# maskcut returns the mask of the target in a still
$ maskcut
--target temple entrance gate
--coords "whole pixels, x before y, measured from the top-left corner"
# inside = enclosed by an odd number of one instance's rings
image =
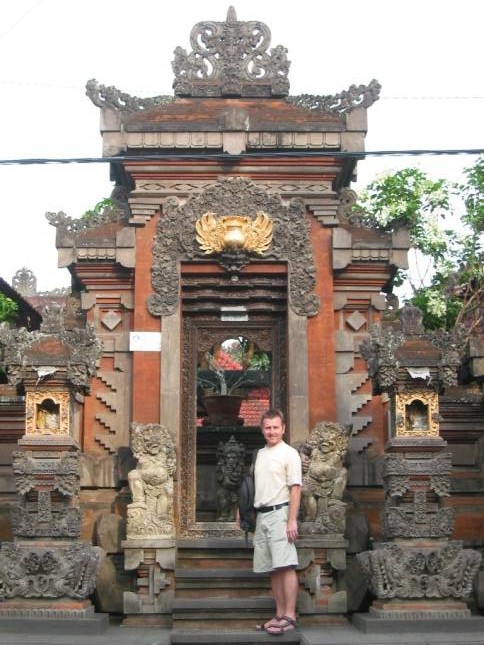
[[[251,272],[235,275],[220,271],[216,265],[204,264],[201,268],[191,264],[182,279],[183,324],[182,379],[181,452],[184,456],[180,474],[180,535],[185,536],[221,536],[240,535],[240,531],[234,522],[233,503],[223,509],[225,495],[233,496],[236,492],[236,477],[231,492],[217,486],[217,455],[233,437],[245,466],[249,465],[253,450],[263,445],[259,425],[260,415],[270,406],[286,409],[287,401],[287,273],[283,264],[278,265],[277,272],[265,273],[270,266],[252,266]],[[209,414],[207,407],[228,397],[238,398],[239,410],[233,418]],[[226,466],[219,463],[219,469]]]

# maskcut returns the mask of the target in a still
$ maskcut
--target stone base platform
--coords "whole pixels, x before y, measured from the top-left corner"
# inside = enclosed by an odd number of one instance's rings
[[[87,635],[102,634],[109,625],[109,614],[95,613],[94,608],[89,601],[56,602],[24,600],[8,600],[0,603],[0,633],[15,633],[70,634],[74,633]]]
[[[434,616],[429,613],[417,616],[417,612],[409,612],[408,616],[402,615],[398,617],[379,617],[372,614],[354,614],[352,618],[352,624],[361,631],[368,634],[373,634],[424,633],[468,633],[472,632],[479,633],[484,633],[484,617],[478,616],[472,616],[459,618],[446,616],[437,612]]]

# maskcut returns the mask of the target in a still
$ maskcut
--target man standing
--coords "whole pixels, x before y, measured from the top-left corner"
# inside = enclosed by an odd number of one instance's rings
[[[254,572],[270,572],[272,593],[276,604],[276,616],[259,627],[271,634],[278,635],[295,628],[296,622],[296,603],[298,588],[298,580],[295,568],[298,564],[297,551],[294,543],[298,535],[297,519],[299,508],[302,481],[301,462],[299,453],[284,441],[285,425],[283,413],[274,409],[266,412],[261,419],[261,426],[266,445],[258,453],[255,465],[255,493],[254,506],[257,512],[257,519],[254,540]]]

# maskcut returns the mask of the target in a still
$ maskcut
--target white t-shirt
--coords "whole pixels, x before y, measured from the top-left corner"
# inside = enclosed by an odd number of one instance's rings
[[[271,447],[266,446],[258,451],[255,467],[255,496],[254,507],[270,506],[284,503],[289,501],[289,490],[292,485],[302,485],[302,477],[301,460],[298,451],[282,441]]]

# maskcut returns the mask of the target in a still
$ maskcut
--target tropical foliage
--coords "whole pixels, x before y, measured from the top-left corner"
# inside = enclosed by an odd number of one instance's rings
[[[483,324],[484,266],[483,234],[484,230],[484,158],[479,158],[475,164],[465,170],[465,181],[459,185],[441,179],[433,180],[417,168],[409,168],[379,177],[364,190],[355,208],[363,217],[364,222],[369,226],[392,232],[403,226],[408,229],[412,246],[418,254],[417,273],[411,276],[408,271],[399,270],[395,276],[391,288],[407,284],[410,291],[405,300],[419,307],[424,313],[424,324],[427,329],[451,329],[462,323],[470,334]]]
[[[0,294],[0,322],[5,322],[3,321],[12,322],[15,320],[18,310],[18,305],[10,298],[1,293]]]

